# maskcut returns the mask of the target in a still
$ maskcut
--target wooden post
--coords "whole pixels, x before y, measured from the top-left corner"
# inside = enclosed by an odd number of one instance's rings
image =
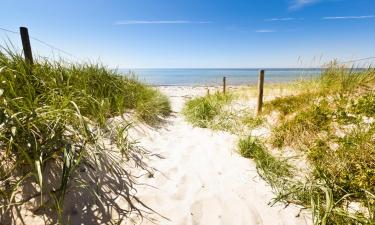
[[[263,95],[264,79],[265,72],[264,70],[260,70],[259,73],[258,90],[259,91],[258,96],[257,114],[258,115],[260,115],[262,111],[263,101]]]
[[[225,96],[226,92],[226,77],[223,77],[223,93]]]
[[[27,63],[33,64],[33,60],[31,47],[28,30],[26,27],[20,27],[20,31],[23,48],[24,56]]]

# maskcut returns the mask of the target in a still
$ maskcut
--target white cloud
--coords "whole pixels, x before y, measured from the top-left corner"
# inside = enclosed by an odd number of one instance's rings
[[[344,16],[328,17],[324,17],[321,19],[328,20],[333,20],[348,19],[364,19],[375,18],[375,15],[367,15],[365,16]]]
[[[126,20],[122,21],[118,21],[114,23],[117,25],[134,25],[151,24],[209,24],[213,22],[209,21],[197,21],[179,20],[140,20]]]
[[[297,10],[302,8],[308,5],[310,5],[318,2],[322,0],[292,0],[292,1],[289,7],[290,10]]]
[[[299,20],[303,20],[303,18],[294,18],[288,17],[286,18],[275,18],[265,19],[265,21],[290,21]]]
[[[259,33],[272,33],[276,32],[276,30],[266,29],[260,29],[262,30],[257,30],[254,32]]]

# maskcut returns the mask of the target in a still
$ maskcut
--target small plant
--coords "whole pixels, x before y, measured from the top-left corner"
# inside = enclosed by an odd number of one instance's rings
[[[242,156],[246,158],[255,158],[255,157],[260,151],[264,151],[263,147],[259,140],[254,137],[248,136],[250,137],[248,137],[244,139],[240,139],[238,146],[239,151]]]
[[[210,122],[218,115],[222,112],[223,107],[231,101],[231,95],[225,95],[220,93],[216,93],[212,95],[206,95],[206,96],[193,99],[187,102],[183,110],[183,114],[185,115],[186,119],[194,125],[200,127],[205,128],[209,127]]]

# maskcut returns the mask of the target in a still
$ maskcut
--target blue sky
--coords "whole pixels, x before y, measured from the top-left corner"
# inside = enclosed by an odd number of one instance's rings
[[[73,54],[81,60],[99,61],[111,67],[130,68],[183,68],[266,67],[314,67],[336,58],[343,61],[360,58],[375,56],[375,0],[192,0],[67,0],[63,1],[51,0],[2,0],[0,11],[0,28],[18,31],[19,26],[27,26],[31,35]],[[33,51],[42,56],[51,57],[70,57],[32,40]],[[2,41],[8,38],[18,47],[20,41],[17,35],[6,33],[0,30],[0,37]]]

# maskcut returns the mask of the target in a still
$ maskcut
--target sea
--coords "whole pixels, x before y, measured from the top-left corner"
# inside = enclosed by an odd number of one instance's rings
[[[256,84],[258,79],[259,69],[254,68],[244,69],[239,68],[237,69],[221,68],[223,69],[119,69],[119,71],[125,75],[132,74],[131,76],[135,76],[138,80],[151,85],[160,86],[214,86],[222,84],[223,77],[226,77],[227,85],[247,85]],[[321,72],[321,69],[313,68],[283,68],[281,69],[274,68],[270,69],[265,69],[265,83],[280,83],[294,81],[304,79],[310,79],[319,76]]]

